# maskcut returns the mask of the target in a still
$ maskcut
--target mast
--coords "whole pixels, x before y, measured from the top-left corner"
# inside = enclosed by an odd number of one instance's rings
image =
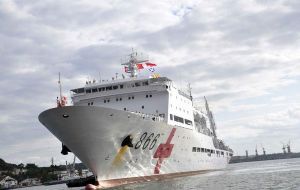
[[[59,74],[59,81],[58,79],[59,88],[60,102],[62,101],[62,90],[60,76],[60,71]]]
[[[130,57],[125,59],[127,60],[120,65],[125,65],[125,72],[128,73],[131,78],[136,78],[138,74],[139,68],[139,64],[145,62],[150,61],[144,57],[141,53],[139,54],[133,50],[132,49],[132,53],[127,56]]]
[[[191,84],[189,82],[188,85],[188,90],[190,98],[191,102],[192,100],[192,104],[193,106],[193,102],[192,91]]]

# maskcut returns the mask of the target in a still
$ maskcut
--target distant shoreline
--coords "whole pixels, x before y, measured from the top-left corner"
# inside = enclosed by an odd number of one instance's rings
[[[259,161],[272,160],[285,159],[300,158],[300,152],[298,153],[278,153],[262,155],[251,155],[247,157],[245,156],[233,156],[230,161],[229,164],[239,163],[244,162],[250,162]]]

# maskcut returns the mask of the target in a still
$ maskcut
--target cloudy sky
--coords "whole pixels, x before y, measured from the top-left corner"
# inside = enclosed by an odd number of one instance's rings
[[[246,149],[253,155],[256,144],[260,153],[263,145],[268,153],[281,152],[282,144],[291,141],[292,151],[300,151],[300,51],[300,1],[296,0],[250,0],[240,1],[226,0],[204,1],[142,0],[123,1],[119,0],[96,1],[81,0],[77,1],[67,0],[61,1],[1,0],[0,5],[0,127],[0,157],[11,163],[36,163],[44,166],[49,164],[52,156],[57,164],[63,164],[65,160],[72,161],[71,156],[64,157],[60,155],[60,142],[37,121],[38,114],[44,110],[55,106],[55,100],[58,93],[57,80],[59,70],[62,74],[64,94],[69,95],[69,89],[83,86],[87,79],[98,78],[100,72],[102,79],[110,79],[116,72],[121,73],[120,58],[130,52],[134,48],[149,55],[151,60],[159,65],[160,74],[170,78],[181,84],[191,83],[195,99],[200,104],[204,95],[208,98],[215,115],[219,136],[239,155],[243,155]]]

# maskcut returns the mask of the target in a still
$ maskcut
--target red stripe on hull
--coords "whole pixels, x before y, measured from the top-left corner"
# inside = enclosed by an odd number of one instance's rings
[[[157,149],[153,157],[154,158],[158,158],[158,160],[155,167],[154,172],[154,174],[159,174],[160,172],[160,168],[162,163],[164,159],[170,157],[174,144],[170,144],[171,141],[175,133],[176,129],[177,128],[173,128],[169,135],[167,140],[165,144],[160,144]]]
[[[117,186],[129,184],[140,183],[150,181],[156,181],[170,179],[180,177],[190,176],[194,175],[203,174],[209,172],[214,171],[216,170],[203,170],[199,171],[182,172],[167,174],[154,175],[148,176],[135,177],[129,178],[106,180],[99,181],[99,186],[97,186],[97,189],[114,187]]]

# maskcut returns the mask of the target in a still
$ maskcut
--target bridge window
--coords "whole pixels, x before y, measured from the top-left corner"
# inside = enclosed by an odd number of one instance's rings
[[[91,90],[93,91],[91,92],[97,92],[98,91],[97,88],[95,88]]]
[[[73,91],[75,94],[80,93],[84,93],[84,88],[77,88],[79,89],[70,90]]]
[[[86,93],[91,93],[91,89],[86,89]]]
[[[197,148],[197,152],[200,152],[201,150],[198,146]]]
[[[142,83],[143,86],[147,86],[149,84],[148,81],[146,81]]]
[[[196,152],[196,147],[193,147],[192,150],[192,152]]]
[[[124,86],[122,85],[120,85],[120,89],[123,89]]]
[[[118,86],[113,86],[114,91],[115,90],[118,89]]]
[[[107,86],[106,89],[106,91],[111,90],[112,90],[112,86]]]
[[[190,125],[194,124],[191,122],[193,121],[191,121],[187,119],[184,120],[185,124]]]
[[[205,149],[203,148],[201,148],[201,152],[205,152]]]
[[[174,115],[170,114],[170,120],[173,120],[173,116]]]
[[[184,122],[183,118],[179,117],[175,115],[174,116],[174,121],[181,122],[179,123],[184,123]]]

